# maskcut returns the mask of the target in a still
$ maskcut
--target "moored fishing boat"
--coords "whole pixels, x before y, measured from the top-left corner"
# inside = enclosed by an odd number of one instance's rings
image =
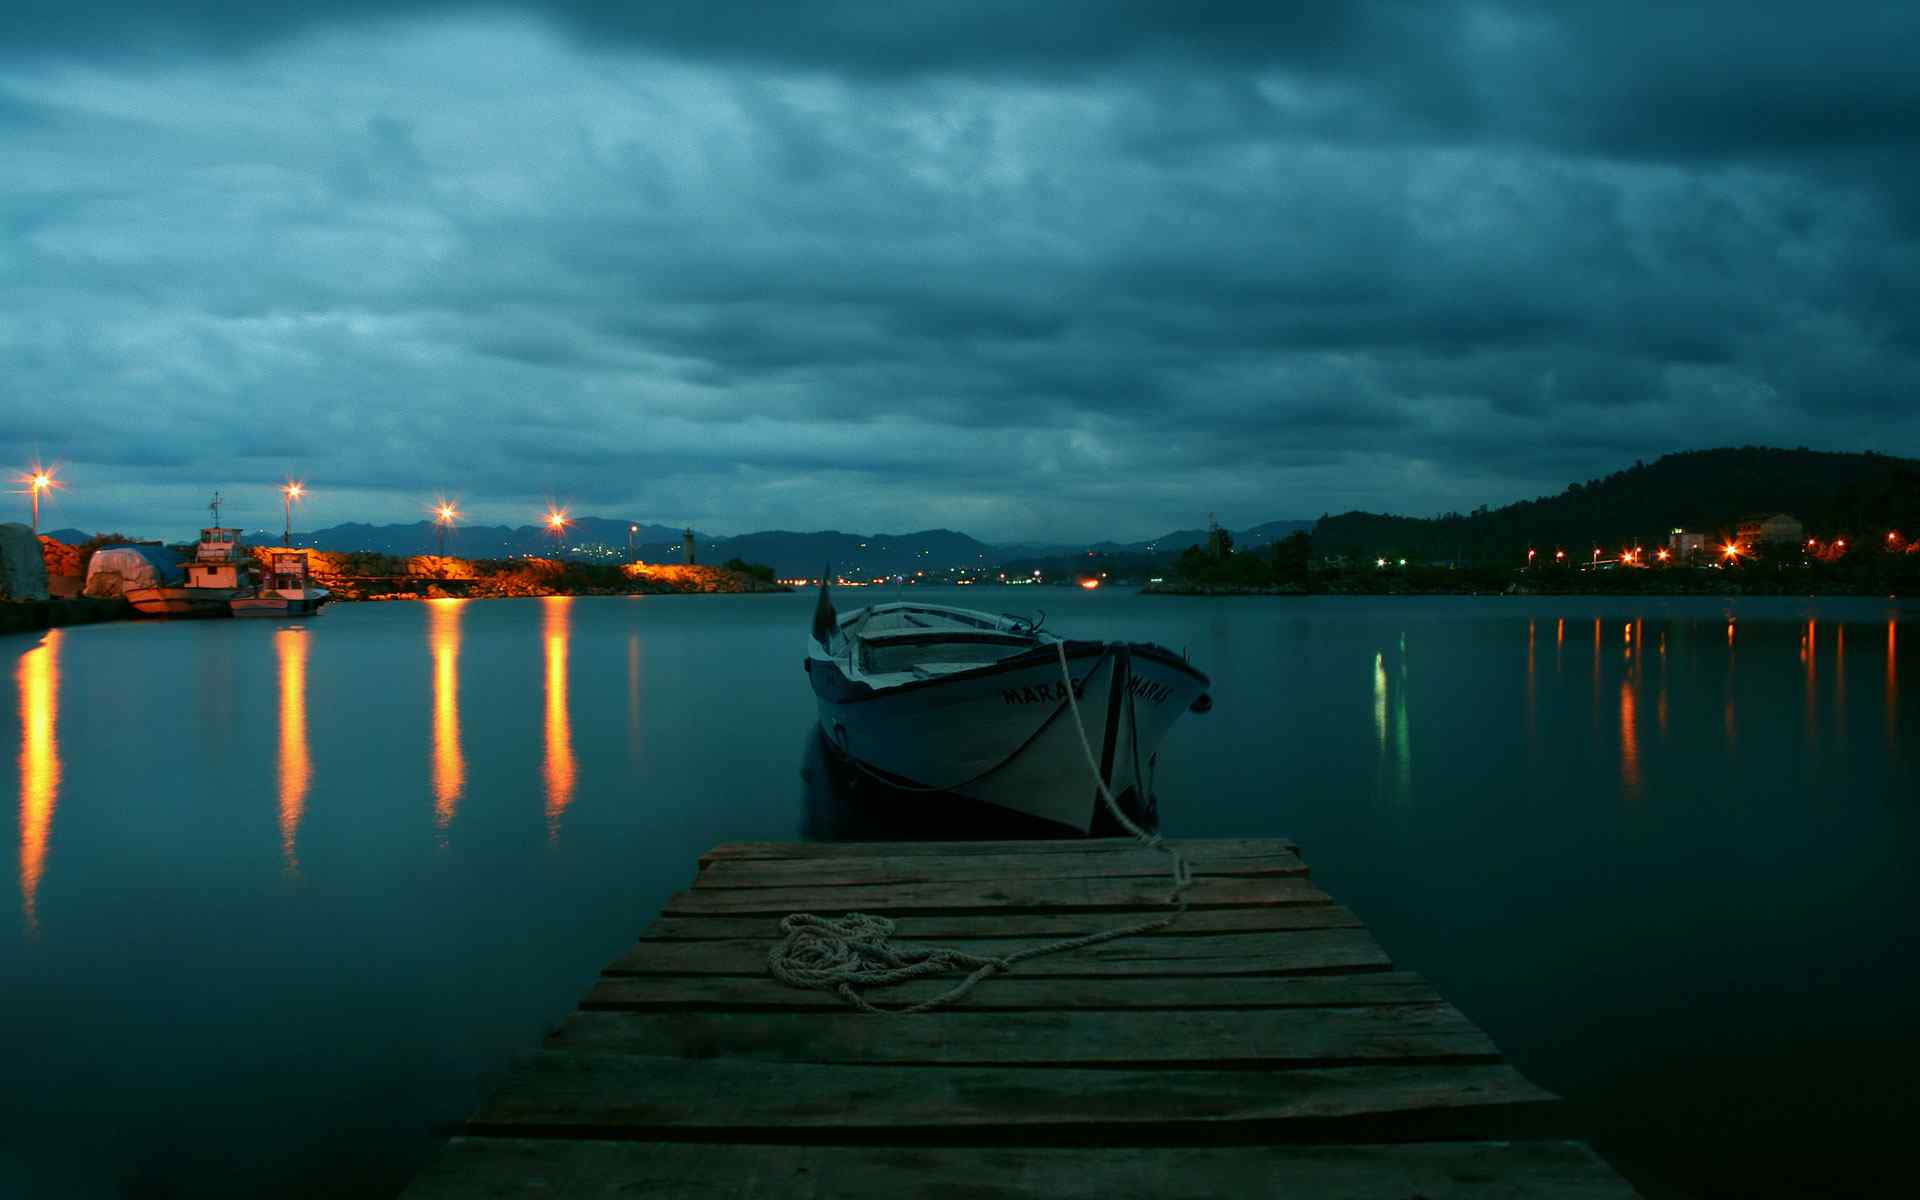
[[[239,617],[297,617],[314,615],[330,595],[327,591],[312,585],[306,551],[297,549],[275,549],[268,552],[269,562],[266,576],[252,594],[236,596],[229,601],[232,614]]]
[[[193,559],[184,565],[185,579],[184,585],[129,588],[124,596],[136,611],[150,615],[177,616],[230,616],[230,601],[252,583],[240,551],[240,529],[218,525],[219,498],[218,493],[210,505],[217,524],[201,529]]]
[[[1152,774],[1159,746],[1181,713],[1209,709],[1208,678],[1179,655],[1155,644],[1068,639],[1042,629],[1040,620],[932,604],[890,602],[837,615],[823,579],[805,663],[817,700],[820,726],[831,747],[863,772],[899,789],[964,796],[1087,831],[1102,805],[1095,775],[1136,817],[1150,810]]]

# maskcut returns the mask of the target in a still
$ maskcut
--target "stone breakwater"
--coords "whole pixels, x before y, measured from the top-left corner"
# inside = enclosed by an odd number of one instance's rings
[[[557,595],[695,594],[783,592],[789,588],[721,567],[673,564],[599,564],[547,559],[473,560],[432,555],[410,556],[312,551],[308,556],[315,581],[341,600],[426,599],[448,597],[494,598]],[[273,547],[252,547],[254,557],[263,562]]]

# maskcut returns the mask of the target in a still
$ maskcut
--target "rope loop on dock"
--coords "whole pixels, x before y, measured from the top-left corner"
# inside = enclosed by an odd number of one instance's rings
[[[768,970],[777,979],[791,987],[831,991],[862,1012],[901,1015],[922,1013],[960,1000],[990,976],[1009,971],[1019,962],[1166,928],[1188,909],[1184,892],[1193,882],[1192,866],[1156,832],[1150,834],[1128,817],[1102,776],[1078,708],[1064,641],[1055,642],[1071,715],[1100,797],[1120,827],[1144,845],[1169,855],[1174,886],[1168,901],[1175,909],[1164,917],[1031,947],[1001,956],[978,955],[950,947],[902,947],[889,943],[897,925],[889,918],[854,911],[837,918],[804,913],[789,914],[779,922],[784,938],[768,952]],[[869,1002],[859,989],[890,986],[958,970],[969,972],[948,991],[911,1005],[884,1009]]]

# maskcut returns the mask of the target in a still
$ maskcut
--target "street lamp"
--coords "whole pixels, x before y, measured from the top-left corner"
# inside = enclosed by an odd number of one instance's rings
[[[284,523],[283,532],[283,546],[290,546],[291,524],[291,506],[304,496],[304,487],[299,481],[289,481],[282,486]]]
[[[31,499],[32,519],[31,530],[37,536],[39,508],[42,494],[57,486],[51,471],[36,465],[25,478]]]
[[[556,558],[560,555],[563,549],[563,541],[565,530],[569,520],[564,509],[555,509],[550,507],[545,519],[548,528],[554,539]]]
[[[455,506],[451,503],[442,501],[434,510],[437,529],[440,556],[445,558],[447,531],[459,515]]]
[[[637,533],[637,525],[631,524],[627,533],[628,551],[627,560],[630,564],[635,561],[635,536]]]

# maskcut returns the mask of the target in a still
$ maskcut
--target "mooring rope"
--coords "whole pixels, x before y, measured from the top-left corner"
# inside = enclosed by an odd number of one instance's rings
[[[1161,918],[1062,940],[1000,956],[979,955],[947,947],[900,947],[889,942],[897,927],[892,919],[853,911],[835,919],[801,912],[784,917],[779,924],[785,938],[768,953],[768,969],[775,978],[792,987],[832,991],[861,1011],[897,1015],[921,1013],[961,999],[989,976],[1006,972],[1023,961],[1157,930],[1171,925],[1188,907],[1184,893],[1193,881],[1192,869],[1180,853],[1128,817],[1103,778],[1079,712],[1064,641],[1055,642],[1070,709],[1085,757],[1105,806],[1123,830],[1148,847],[1169,854],[1174,885],[1168,901],[1175,909]],[[909,1006],[883,1008],[868,1001],[859,989],[890,986],[958,970],[970,972],[946,992]],[[1111,686],[1121,686],[1116,659]]]

